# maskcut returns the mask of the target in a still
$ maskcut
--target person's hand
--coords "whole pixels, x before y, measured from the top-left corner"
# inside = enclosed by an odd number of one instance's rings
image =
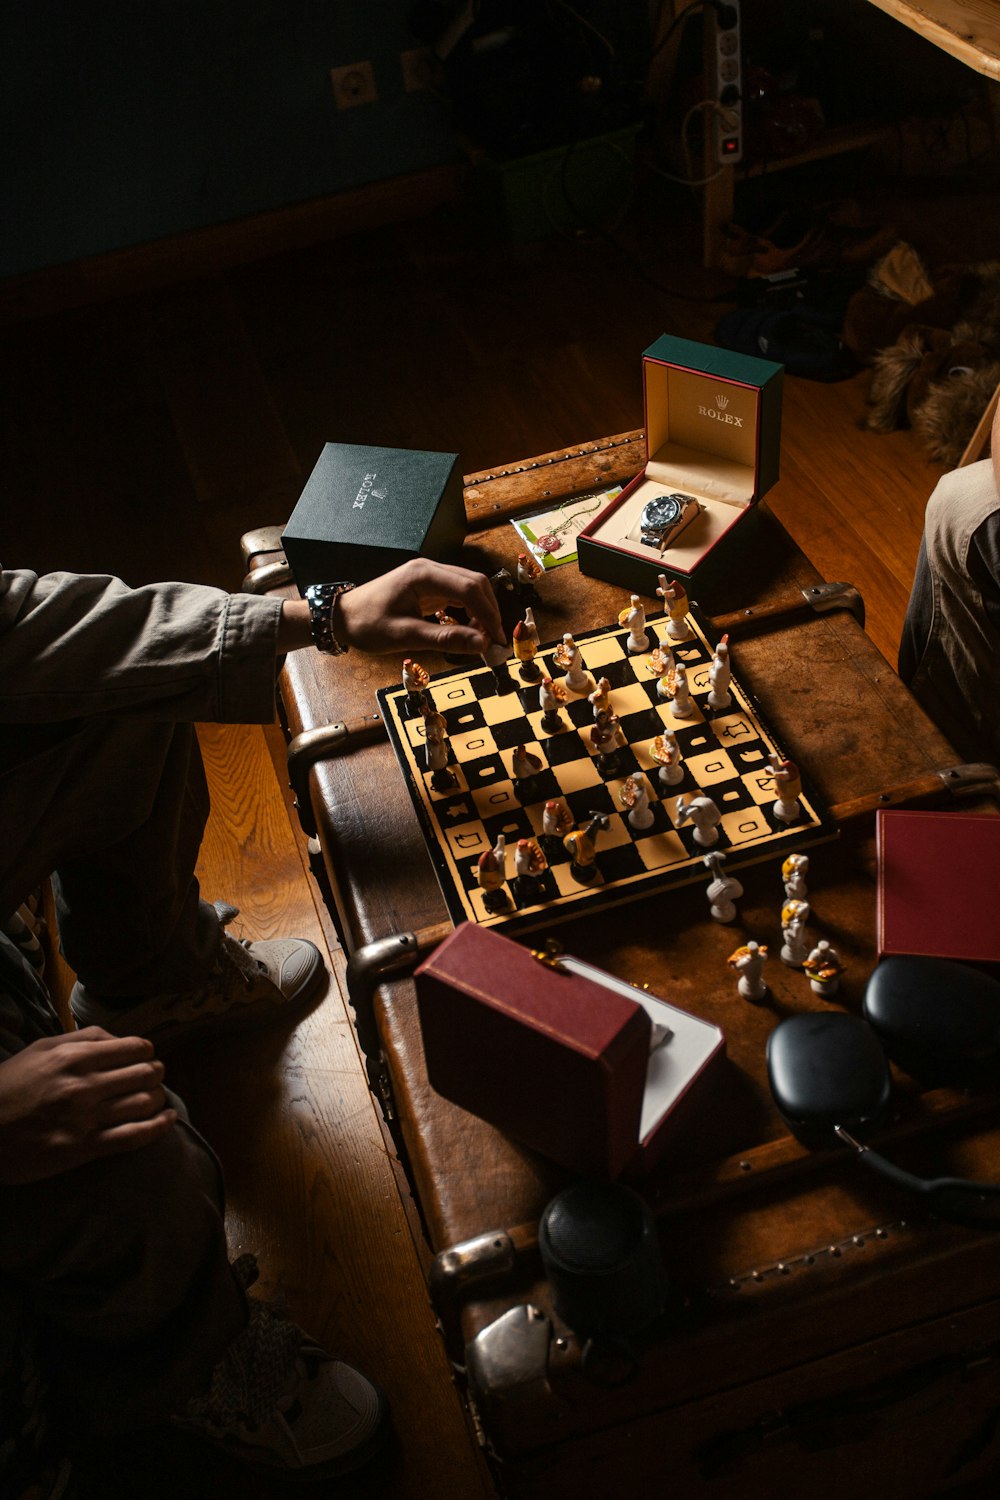
[[[506,639],[493,589],[484,574],[418,557],[380,577],[340,596],[334,612],[334,634],[339,641],[369,652],[433,650],[451,654],[480,655],[489,643],[504,644]],[[468,617],[468,625],[425,620],[426,615],[454,606],[462,608]]]
[[[0,1182],[11,1184],[39,1181],[101,1157],[138,1149],[161,1137],[176,1122],[176,1111],[166,1106],[162,1064],[154,1057],[152,1043],[141,1037],[117,1038],[95,1025],[68,1034],[40,1039],[0,1064]]]

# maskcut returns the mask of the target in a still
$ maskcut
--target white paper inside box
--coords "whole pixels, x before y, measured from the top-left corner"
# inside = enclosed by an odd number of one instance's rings
[[[684,341],[664,339],[653,347],[694,360],[703,358],[712,368],[688,368],[648,353],[643,359],[647,461],[643,472],[587,526],[580,540],[581,569],[619,583],[625,576],[619,567],[635,560],[671,574],[691,575],[746,516],[747,511],[776,479],[780,420],[781,368],[766,361],[737,361],[732,370],[752,376],[749,382],[726,372],[734,356]],[[650,500],[674,494],[693,497],[699,508],[694,517],[665,549],[643,538],[642,515]],[[609,554],[602,565],[601,549]]]

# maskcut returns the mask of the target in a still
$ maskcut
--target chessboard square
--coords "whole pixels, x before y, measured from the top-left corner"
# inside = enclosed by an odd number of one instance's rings
[[[697,727],[704,724],[704,718],[696,701],[692,697],[690,707],[683,718],[673,713],[672,701],[665,702],[657,706],[657,711],[667,726],[676,732],[680,729]]]
[[[689,670],[695,669],[698,664],[703,662],[707,664],[709,660],[709,655],[696,639],[678,644],[672,642],[668,639],[666,643],[673,652],[676,661],[683,665]]]
[[[718,749],[714,739],[707,733],[704,722],[697,723],[689,722],[685,724],[673,718],[661,708],[658,712],[665,725],[675,735],[686,763],[689,757],[701,755]]]
[[[652,870],[679,863],[689,858],[688,851],[682,839],[675,830],[670,832],[655,832],[636,841],[635,847],[646,869]]]
[[[583,736],[576,730],[566,730],[543,741],[543,750],[551,766],[561,766],[570,761],[588,759],[588,749]]]
[[[754,771],[745,774],[740,778],[753,802],[763,806],[776,800],[776,788],[773,777],[765,765]]]
[[[608,788],[603,783],[574,790],[563,787],[563,794],[577,825],[586,825],[593,813],[604,813],[613,818],[617,811]]]
[[[594,719],[593,707],[586,698],[579,698],[562,705],[561,712],[576,728],[585,728],[593,725]]]
[[[585,666],[592,671],[596,671],[598,676],[611,675],[607,668],[616,662],[627,661],[627,654],[624,647],[624,642],[627,637],[627,632],[618,637],[601,637],[580,643],[581,655]]]
[[[470,911],[471,919],[484,926],[503,921],[508,916],[512,914],[514,909],[512,902],[508,901],[500,911],[490,912],[486,906],[486,893],[477,887],[465,893],[465,901]]]
[[[517,693],[509,693],[491,698],[484,699],[479,706],[485,723],[493,726],[524,717],[524,708]]]
[[[732,813],[724,814],[720,825],[730,843],[736,846],[752,842],[768,836],[772,830],[769,822],[761,807],[751,805]]]
[[[614,689],[612,697],[612,709],[622,721],[635,714],[652,713],[652,702],[646,690],[646,683],[632,681],[619,688]],[[655,692],[655,678],[651,680]]]
[[[498,752],[482,754],[474,748],[479,736],[472,736],[472,744],[466,745],[460,740],[452,740],[451,747],[457,761],[461,763],[469,789],[474,793],[484,786],[488,786],[497,781],[509,780],[509,774]]]
[[[475,686],[475,679],[459,676],[450,676],[442,679],[433,679],[430,685],[430,691],[436,709],[447,715],[450,711],[462,707],[474,707],[482,695],[477,692]],[[489,688],[493,688],[492,677]]]
[[[617,882],[641,874],[645,868],[641,857],[631,839],[627,839],[624,843],[609,848],[602,842],[598,844],[597,860],[605,883]]]
[[[631,659],[623,655],[620,659],[607,662],[601,666],[597,674],[599,678],[606,678],[613,692],[621,688],[635,683],[636,675],[636,670]]]
[[[753,800],[740,780],[736,780],[715,786],[711,790],[712,799],[723,813],[727,813],[744,808],[749,808],[754,805]]]
[[[530,722],[520,713],[505,722],[495,723],[491,726],[494,740],[501,751],[513,751],[519,745],[532,746],[532,753],[537,753],[537,741],[532,738]]]
[[[651,705],[647,704],[638,711],[628,712],[619,716],[619,725],[629,745],[634,747],[637,743],[650,740],[662,731],[660,717]]]
[[[520,794],[519,801],[522,806],[554,799],[561,795],[562,789],[561,782],[553,771],[546,769],[529,779],[530,783],[517,787],[515,792]]]
[[[598,830],[597,843],[598,856],[605,850],[627,843],[631,843],[637,835],[628,826],[625,812],[621,806],[619,791],[622,783],[609,785],[614,813],[610,820],[609,828]]]
[[[649,810],[652,815],[652,821],[647,828],[634,828],[629,819],[628,809],[623,808],[621,814],[622,822],[633,840],[641,840],[653,837],[658,834],[669,834],[672,830],[672,824],[668,814],[659,802],[654,800],[650,804]]]
[[[471,821],[443,829],[448,848],[456,864],[470,859],[477,860],[481,854],[491,847],[486,838],[482,821]]]
[[[515,817],[520,809],[521,805],[515,794],[511,780],[503,780],[478,789],[472,793],[476,811],[484,823],[490,819],[507,816]]]
[[[528,810],[518,805],[483,818],[483,825],[487,842],[490,848],[495,847],[500,836],[504,836],[507,845],[508,859],[512,865],[512,849],[519,839],[535,837],[535,832]]]
[[[687,669],[687,679],[690,690],[694,693],[708,693],[711,687],[710,666],[706,664],[700,664]]]
[[[700,787],[712,787],[724,781],[733,781],[738,774],[730,757],[725,750],[716,750],[707,754],[689,755],[685,758],[685,765]]]
[[[599,787],[604,784],[595,760],[588,756],[579,754],[560,762],[553,762],[553,772],[557,777],[560,789],[560,794],[568,796],[592,787]]]
[[[710,718],[710,726],[718,742],[727,748],[737,748],[750,745],[753,741],[759,742],[759,732],[748,714],[738,711]]]
[[[407,741],[411,748],[416,752],[418,761],[422,758],[426,735],[423,717],[414,719],[408,719],[404,721],[402,726]]]
[[[603,883],[599,870],[596,877],[589,885],[583,884],[575,879],[571,873],[571,863],[566,863],[549,869],[560,897],[577,897],[588,890],[599,888]]]

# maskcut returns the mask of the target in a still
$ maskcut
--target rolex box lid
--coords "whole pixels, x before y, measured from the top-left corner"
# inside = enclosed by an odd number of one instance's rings
[[[418,555],[447,560],[460,550],[466,531],[462,478],[457,454],[326,443],[283,532],[281,544],[301,592],[313,583],[346,580],[363,583]]]
[[[646,448],[644,469],[582,532],[578,546],[581,571],[624,586],[654,583],[661,572],[689,577],[715,555],[778,478],[783,368],[772,362],[665,335],[642,355]],[[652,502],[674,494],[695,500],[692,518],[665,545],[650,537],[642,519]]]
[[[610,1178],[652,1167],[669,1143],[671,1118],[707,1081],[726,1046],[720,1030],[570,955],[542,959],[502,934],[467,923],[459,926],[416,972],[418,1007],[429,1081],[438,1093],[559,1164],[579,1172]]]

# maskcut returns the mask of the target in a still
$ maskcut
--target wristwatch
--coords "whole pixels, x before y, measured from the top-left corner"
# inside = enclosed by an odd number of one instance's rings
[[[658,547],[661,552],[674,542],[701,511],[702,507],[694,497],[678,492],[656,496],[645,504],[640,519],[641,541],[646,545]]]
[[[331,583],[315,584],[306,588],[303,596],[309,605],[311,630],[314,643],[319,652],[336,656],[344,653],[350,648],[335,638],[332,624],[334,607],[338,598],[355,587],[352,582],[342,581]]]

